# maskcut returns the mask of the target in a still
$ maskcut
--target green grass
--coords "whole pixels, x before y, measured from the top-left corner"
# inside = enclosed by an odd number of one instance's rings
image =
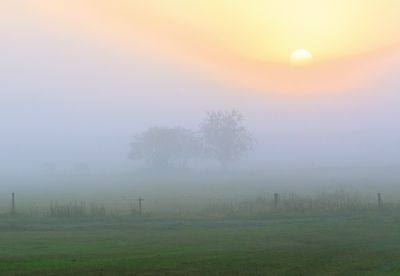
[[[309,215],[273,217],[257,220],[207,220],[203,219],[191,220],[172,220],[149,218],[110,217],[101,219],[91,218],[76,218],[62,219],[54,218],[0,217],[0,275],[7,275],[400,275],[400,215],[388,211],[384,213],[359,213],[324,216]]]

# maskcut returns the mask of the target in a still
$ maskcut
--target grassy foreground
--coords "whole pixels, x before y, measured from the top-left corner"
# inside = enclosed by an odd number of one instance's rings
[[[170,220],[150,218],[109,218],[97,219],[93,218],[77,219],[7,217],[0,217],[0,275],[7,275],[400,275],[400,214],[376,212],[372,214],[354,214],[322,216],[311,215],[270,217],[260,220]]]

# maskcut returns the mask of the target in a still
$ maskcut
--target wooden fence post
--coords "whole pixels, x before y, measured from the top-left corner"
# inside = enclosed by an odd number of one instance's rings
[[[278,193],[274,193],[274,208],[276,209],[278,207],[279,195]]]
[[[380,191],[377,195],[378,205],[378,207],[381,207],[382,200]]]
[[[139,212],[141,216],[142,214],[142,201],[144,201],[144,199],[140,197],[139,197],[138,201],[139,199]]]
[[[11,210],[11,214],[15,214],[15,194],[16,193],[12,192],[12,203]]]

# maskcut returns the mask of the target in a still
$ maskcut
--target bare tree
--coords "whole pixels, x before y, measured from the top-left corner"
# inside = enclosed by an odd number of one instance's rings
[[[130,157],[135,160],[144,160],[149,167],[161,169],[169,168],[178,165],[181,167],[185,167],[189,160],[198,156],[200,152],[200,144],[198,139],[192,131],[180,127],[170,128],[155,127],[149,129],[143,133],[136,136],[131,144],[131,150]]]
[[[224,169],[226,169],[228,165],[242,157],[245,153],[253,148],[253,138],[243,124],[244,119],[241,113],[235,110],[230,111],[214,111],[207,113],[207,116],[201,126],[202,139],[204,143],[205,153],[219,161]]]

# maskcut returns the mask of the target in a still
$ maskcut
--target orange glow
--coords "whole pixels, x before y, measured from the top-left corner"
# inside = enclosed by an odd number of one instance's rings
[[[338,91],[365,84],[378,73],[385,64],[398,59],[400,36],[400,1],[396,0],[254,0],[222,1],[208,0],[171,0],[167,1],[153,0],[121,0],[51,1],[45,0],[46,5],[37,6],[31,0],[32,7],[42,16],[49,18],[52,23],[58,22],[60,27],[73,29],[85,36],[92,36],[99,42],[126,55],[138,56],[171,62],[191,68],[206,75],[213,76],[232,85],[238,84],[266,91],[288,92],[293,93]],[[289,58],[294,50],[302,47],[312,54],[313,66],[292,67]]]

